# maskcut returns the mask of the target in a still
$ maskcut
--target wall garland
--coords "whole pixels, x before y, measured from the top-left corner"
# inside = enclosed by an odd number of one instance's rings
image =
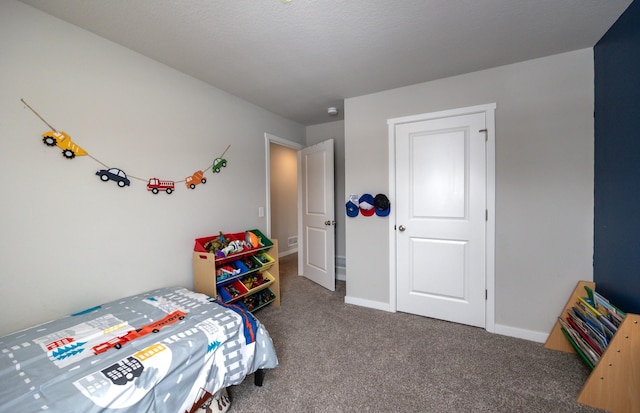
[[[72,159],[78,156],[88,156],[105,168],[97,171],[96,174],[103,182],[114,181],[120,187],[130,186],[131,179],[146,182],[147,190],[154,194],[164,191],[168,194],[175,192],[175,183],[184,183],[187,189],[195,189],[197,185],[206,183],[207,179],[203,174],[211,168],[212,173],[219,173],[223,168],[227,166],[227,161],[224,156],[231,146],[229,144],[222,154],[214,159],[213,163],[205,168],[198,170],[191,175],[182,180],[167,180],[159,179],[155,177],[147,179],[127,174],[119,168],[112,167],[96,158],[72,141],[70,136],[65,132],[57,130],[50,124],[22,98],[21,102],[49,127],[50,131],[45,132],[42,136],[43,143],[48,146],[56,146],[62,149],[62,155],[68,159]]]

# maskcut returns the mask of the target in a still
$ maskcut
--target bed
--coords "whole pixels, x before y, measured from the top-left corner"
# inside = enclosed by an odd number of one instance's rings
[[[237,307],[215,302],[205,295],[180,287],[167,287],[114,301],[0,338],[0,412],[151,412],[193,412],[219,390],[243,381],[246,376],[255,373],[256,384],[261,385],[263,371],[277,366],[278,362],[271,338],[262,324],[250,314]]]

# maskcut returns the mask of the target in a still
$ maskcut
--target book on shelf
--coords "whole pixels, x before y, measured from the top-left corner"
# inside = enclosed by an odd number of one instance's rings
[[[616,307],[611,304],[608,299],[607,299],[600,294],[593,290],[588,287],[585,287],[590,298],[595,304],[596,308],[598,308],[603,316],[604,320],[613,328],[617,329],[622,322],[626,314],[622,311]]]
[[[591,369],[593,369],[597,363],[597,359],[595,354],[583,343],[578,334],[573,328],[569,326],[567,322],[560,317],[558,320],[561,326],[561,330],[572,346],[575,350],[578,355],[582,358]]]
[[[568,310],[565,318],[559,317],[560,328],[576,351],[591,368],[595,368],[626,314],[611,304],[605,297],[586,286],[587,297],[579,297],[572,307]]]
[[[587,322],[586,322],[575,313],[570,311],[568,314],[567,320],[570,326],[574,328],[595,351],[601,356],[608,343],[605,336],[602,335]]]

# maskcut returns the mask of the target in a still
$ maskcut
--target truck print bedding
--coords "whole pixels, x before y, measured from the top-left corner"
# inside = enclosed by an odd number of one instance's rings
[[[246,376],[255,373],[256,384],[261,385],[264,369],[276,368],[278,361],[272,341],[264,326],[251,314],[235,306],[219,303],[207,296],[179,287],[168,287],[118,300],[0,338],[0,412],[7,412],[114,412],[194,412],[214,394],[227,387],[242,382]]]

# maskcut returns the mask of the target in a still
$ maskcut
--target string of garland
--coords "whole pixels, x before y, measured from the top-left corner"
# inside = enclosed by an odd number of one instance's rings
[[[43,134],[43,142],[48,146],[57,146],[61,148],[63,156],[71,160],[76,156],[87,156],[105,168],[95,173],[104,181],[113,180],[117,182],[119,187],[128,186],[131,179],[147,182],[147,189],[151,191],[155,194],[160,191],[164,191],[170,194],[174,189],[176,183],[188,183],[187,187],[194,189],[196,185],[207,182],[203,176],[204,172],[210,169],[215,173],[220,172],[221,168],[226,167],[227,162],[224,156],[231,146],[229,144],[222,154],[218,157],[207,167],[197,171],[191,176],[181,180],[160,180],[156,178],[145,179],[140,177],[126,174],[122,170],[112,167],[90,154],[72,141],[69,135],[62,131],[57,130],[23,99],[20,99],[23,104],[44,123],[49,127],[50,131]]]

